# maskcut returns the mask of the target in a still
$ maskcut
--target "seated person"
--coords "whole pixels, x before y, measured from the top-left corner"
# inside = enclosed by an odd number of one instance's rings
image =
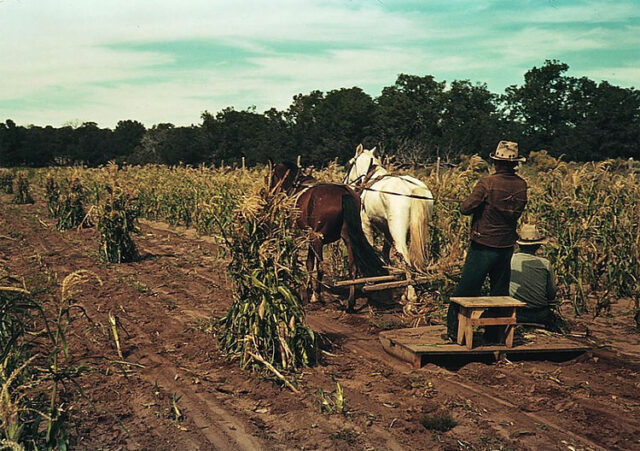
[[[521,230],[520,238],[517,242],[520,251],[512,256],[511,265],[510,296],[528,304],[523,308],[518,308],[516,314],[518,323],[534,323],[543,325],[548,328],[552,328],[555,323],[555,314],[551,311],[556,295],[556,288],[553,272],[549,260],[535,255],[539,248],[548,241],[540,233],[534,224],[524,224]]]

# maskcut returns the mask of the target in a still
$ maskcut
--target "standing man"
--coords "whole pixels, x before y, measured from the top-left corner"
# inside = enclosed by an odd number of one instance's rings
[[[541,324],[548,328],[555,328],[558,322],[551,308],[555,300],[556,294],[556,288],[553,271],[549,260],[535,255],[538,249],[547,242],[546,238],[540,233],[534,224],[524,224],[520,232],[520,237],[517,241],[519,252],[514,254],[511,261],[510,295],[516,299],[526,303],[527,307],[517,308],[517,322],[522,323],[536,323]]]
[[[495,152],[490,155],[495,167],[494,173],[479,180],[469,197],[460,204],[462,214],[472,215],[471,232],[471,244],[467,254],[460,281],[451,297],[480,297],[483,284],[488,274],[490,281],[490,296],[509,296],[510,263],[517,237],[517,222],[523,211],[527,201],[527,184],[515,171],[518,163],[526,161],[525,157],[518,157],[518,143],[506,141],[500,141]],[[447,316],[447,334],[454,342],[457,335],[459,306],[451,302]]]

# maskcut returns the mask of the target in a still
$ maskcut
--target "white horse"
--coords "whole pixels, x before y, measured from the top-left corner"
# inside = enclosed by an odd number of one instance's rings
[[[361,195],[363,209],[361,214],[363,230],[369,242],[373,245],[373,227],[385,236],[383,252],[388,257],[392,244],[410,266],[420,270],[426,264],[426,248],[428,241],[428,224],[433,211],[433,195],[424,183],[417,179],[409,176],[393,176],[388,174],[374,153],[376,149],[366,150],[361,144],[357,147],[355,156],[348,162],[344,183],[356,186],[364,182],[364,188]]]

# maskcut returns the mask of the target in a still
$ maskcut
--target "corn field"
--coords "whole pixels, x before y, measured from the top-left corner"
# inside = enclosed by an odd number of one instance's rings
[[[530,161],[519,170],[529,184],[529,200],[521,222],[534,221],[550,238],[550,244],[541,251],[553,263],[562,298],[571,300],[576,314],[590,313],[597,314],[607,311],[611,302],[620,298],[633,298],[637,309],[640,290],[640,271],[637,263],[640,256],[640,187],[635,169],[624,162],[611,161],[581,164],[560,161],[543,152],[531,152]],[[96,205],[108,180],[116,180],[123,189],[133,194],[141,218],[164,221],[173,226],[194,227],[200,234],[215,236],[222,245],[222,232],[237,222],[239,206],[249,192],[255,193],[263,186],[267,174],[264,168],[241,170],[206,168],[150,166],[103,167],[96,169],[57,169],[52,172],[54,178],[61,179],[76,171],[86,192],[86,205]],[[424,181],[436,196],[434,215],[431,220],[430,265],[427,272],[432,276],[435,291],[445,294],[451,291],[457,280],[464,258],[468,242],[469,218],[460,214],[458,204],[454,202],[439,202],[438,199],[461,199],[468,195],[478,179],[488,173],[489,165],[478,156],[464,158],[458,166],[438,169],[433,166],[417,170],[391,169],[392,172],[414,175]],[[322,181],[341,182],[343,169],[333,163],[312,175]],[[336,276],[344,275],[344,255],[340,247],[335,245],[327,258],[335,266],[330,269]]]

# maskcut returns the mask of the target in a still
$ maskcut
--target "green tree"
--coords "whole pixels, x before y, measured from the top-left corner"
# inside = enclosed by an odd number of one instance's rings
[[[503,98],[505,107],[504,113],[508,120],[516,125],[515,130],[523,135],[521,140],[526,148],[552,148],[555,140],[566,134],[570,125],[569,118],[570,114],[567,101],[574,89],[574,79],[563,74],[569,69],[567,64],[554,60],[547,60],[541,68],[535,67],[526,72],[524,77],[525,81],[524,85],[519,87],[514,85],[508,87]]]
[[[555,60],[547,60],[541,68],[535,67],[526,72],[524,86],[509,86],[503,97],[503,114],[508,123],[508,134],[526,149],[546,149],[554,155],[564,154],[567,159],[584,160],[594,160],[615,157],[638,156],[640,147],[640,97],[637,90],[613,86],[606,82],[597,83],[585,77],[577,78],[565,75],[570,66]]]
[[[266,163],[269,157],[275,160],[281,158],[283,147],[287,145],[285,124],[283,118],[275,110],[271,110],[266,114],[258,114],[251,110],[237,111],[232,108],[226,108],[214,116],[207,112],[202,115],[202,126],[210,153],[211,162],[217,162],[224,160],[226,164],[234,163],[239,164],[243,156],[247,165],[254,165],[258,163]]]
[[[418,148],[422,158],[429,158],[437,153],[442,133],[440,126],[440,121],[445,105],[445,97],[444,92],[445,82],[437,82],[432,75],[422,76],[400,74],[393,86],[383,88],[381,95],[377,99],[377,115],[375,123],[375,132],[379,142],[392,153],[406,146]]]
[[[476,153],[488,155],[499,139],[499,119],[496,106],[497,96],[489,91],[485,84],[479,84],[473,85],[469,80],[456,80],[451,83],[449,89],[443,93],[443,110],[439,120],[441,137],[437,149],[439,155],[447,160],[462,154],[470,155]]]
[[[21,154],[21,149],[26,132],[24,128],[16,125],[11,119],[7,119],[4,124],[0,123],[0,164],[4,166],[22,165],[26,162],[23,161],[24,155]]]
[[[319,91],[314,91],[307,95],[300,94],[294,97],[294,101],[285,115],[291,128],[292,136],[295,144],[294,154],[289,156],[291,160],[296,154],[302,156],[304,164],[324,165],[336,158],[343,163],[350,158],[356,145],[366,139],[371,131],[375,118],[375,104],[372,98],[357,87],[332,90],[325,95]]]
[[[139,146],[146,132],[146,128],[141,122],[133,120],[120,120],[117,124],[113,132],[112,149],[110,153],[114,157],[119,158],[123,158],[132,154],[138,145]]]
[[[317,107],[324,99],[324,93],[320,91],[316,90],[306,94],[298,94],[293,97],[293,101],[284,115],[284,119],[290,132],[292,141],[293,153],[288,159],[292,159],[297,155],[305,155],[313,164],[317,163],[313,157],[317,145],[320,141],[320,137],[323,132],[317,122]]]

